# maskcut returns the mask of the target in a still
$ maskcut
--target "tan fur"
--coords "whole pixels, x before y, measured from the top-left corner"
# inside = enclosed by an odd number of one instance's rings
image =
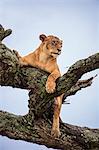
[[[39,47],[33,52],[23,57],[19,57],[20,63],[23,65],[30,65],[36,67],[37,67],[46,71],[50,73],[50,75],[48,77],[46,84],[46,91],[49,93],[53,93],[55,90],[56,84],[55,82],[57,78],[61,76],[57,63],[57,56],[60,55],[62,46],[62,41],[57,37],[50,35],[51,36],[46,36],[43,34],[39,37],[41,41],[42,41]],[[62,96],[60,96],[55,98],[55,107],[54,111],[53,122],[51,134],[56,137],[60,135],[59,126],[59,118],[60,112],[62,101]]]

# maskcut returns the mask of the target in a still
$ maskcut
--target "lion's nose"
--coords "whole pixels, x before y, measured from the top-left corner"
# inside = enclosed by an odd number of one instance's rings
[[[57,49],[59,53],[61,50],[61,49]]]

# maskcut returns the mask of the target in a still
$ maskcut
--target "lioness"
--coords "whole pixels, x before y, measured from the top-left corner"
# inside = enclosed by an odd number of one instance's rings
[[[57,56],[61,54],[62,42],[58,37],[51,35],[47,36],[43,34],[39,36],[39,39],[42,41],[39,47],[33,52],[23,57],[20,56],[19,59],[21,64],[24,65],[31,65],[35,67],[37,67],[46,71],[50,73],[50,75],[48,77],[46,84],[46,91],[49,93],[53,93],[55,89],[56,85],[55,81],[56,81],[57,78],[61,76],[58,65],[57,64]],[[59,124],[59,118],[60,112],[62,101],[62,95],[60,96],[55,98],[55,106],[54,111],[53,122],[51,134],[55,137],[58,137],[60,135]]]

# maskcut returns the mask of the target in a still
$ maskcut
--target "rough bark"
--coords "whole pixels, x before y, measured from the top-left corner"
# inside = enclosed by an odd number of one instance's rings
[[[24,140],[30,142],[41,144],[46,145],[44,146],[55,148],[57,149],[72,150],[99,149],[99,130],[97,129],[92,129],[79,127],[63,123],[60,119],[60,123],[61,135],[59,138],[53,138],[50,133],[51,133],[52,120],[54,101],[54,97],[59,95],[63,93],[65,93],[63,101],[67,96],[69,96],[74,94],[82,88],[84,88],[90,86],[92,82],[93,78],[93,77],[89,79],[83,81],[79,81],[82,75],[88,72],[99,68],[99,53],[97,53],[87,58],[78,61],[70,67],[66,73],[60,78],[57,80],[57,84],[56,91],[52,94],[50,94],[46,93],[45,86],[46,81],[48,76],[48,73],[42,70],[28,66],[29,67],[21,67],[18,62],[18,59],[16,55],[15,51],[11,50],[5,46],[2,42],[0,42],[0,85],[3,86],[8,86],[25,89],[29,89],[30,90],[29,95],[29,105],[28,103],[29,111],[25,116],[17,116],[13,114],[7,113],[9,112],[0,111],[0,135],[7,136],[7,137],[19,140]],[[0,41],[2,41],[5,37],[11,34],[11,30],[10,29],[6,30],[1,26],[0,27]]]

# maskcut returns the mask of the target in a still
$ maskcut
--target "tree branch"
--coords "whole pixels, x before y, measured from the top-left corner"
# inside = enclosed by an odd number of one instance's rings
[[[70,150],[74,150],[75,147],[75,150],[83,150],[87,149],[87,150],[92,148],[99,147],[99,130],[95,129],[83,128],[66,124],[62,123],[61,124],[61,137],[59,138],[53,138],[50,133],[51,129],[51,122],[47,119],[46,121],[46,118],[42,119],[38,118],[40,119],[36,120],[32,125],[31,122],[27,121],[28,116],[23,116],[25,117],[18,116],[5,112],[0,111],[0,135],[6,136],[12,139],[12,138],[18,140],[22,140],[34,143],[45,145],[45,146],[59,149]]]
[[[5,30],[0,23],[0,41],[1,41],[12,33],[12,30],[10,29]]]
[[[97,53],[85,59],[80,60],[78,61],[70,67],[68,71],[60,78],[57,81],[56,91],[52,94],[50,94],[46,93],[45,85],[47,78],[49,74],[48,73],[36,68],[28,66],[29,67],[21,67],[15,52],[6,47],[5,45],[0,42],[0,85],[3,86],[10,86],[18,88],[26,89],[30,89],[29,96],[29,113],[24,116],[18,116],[11,114],[7,112],[0,111],[0,135],[7,136],[7,137],[19,140],[24,140],[30,142],[41,144],[45,145],[45,146],[59,149],[74,150],[96,149],[99,149],[99,130],[95,129],[83,128],[66,124],[60,121],[61,138],[53,138],[51,135],[52,120],[52,116],[53,110],[50,110],[53,108],[54,98],[55,96],[59,96],[60,94],[65,93],[64,99],[65,98],[72,94],[74,94],[82,88],[84,88],[91,85],[92,80],[93,78],[83,81],[78,81],[81,77],[84,74],[88,72],[99,68],[99,53]],[[11,30],[4,30],[4,29],[1,25],[0,28],[0,41],[1,41],[10,34],[11,34]]]
[[[99,53],[97,53],[85,59],[77,61],[75,64],[70,67],[66,74],[65,73],[62,77],[57,80],[57,84],[56,91],[55,93],[51,94],[46,93],[45,86],[46,81],[48,76],[48,73],[45,72],[39,69],[38,69],[31,67],[20,67],[20,65],[18,63],[18,59],[15,54],[14,52],[9,49],[3,44],[1,42],[0,47],[0,77],[0,85],[3,86],[9,86],[26,89],[32,89],[32,93],[37,93],[34,101],[35,101],[35,106],[33,105],[32,107],[37,115],[41,115],[47,110],[51,107],[54,101],[53,97],[58,96],[63,93],[68,93],[72,86],[74,86],[79,79],[80,79],[83,74],[88,72],[99,68]],[[41,111],[42,109],[42,113]]]
[[[63,103],[65,103],[65,99],[69,96],[75,95],[77,92],[83,88],[84,88],[88,87],[92,85],[92,82],[95,77],[97,77],[97,73],[95,76],[85,80],[78,80],[76,84],[71,87],[70,90],[69,90],[64,94],[63,99]],[[67,103],[67,102],[66,101],[66,103]]]

